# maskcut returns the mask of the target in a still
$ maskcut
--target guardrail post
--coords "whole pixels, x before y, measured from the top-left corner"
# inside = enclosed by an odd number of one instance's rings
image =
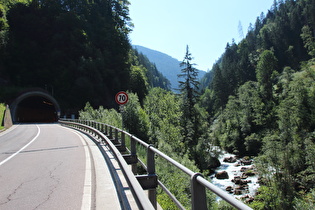
[[[122,130],[121,133],[121,147],[123,148],[127,147],[125,145],[125,134]]]
[[[108,125],[105,125],[105,135],[108,135]]]
[[[192,199],[191,197],[192,210],[194,210],[207,209],[206,194],[205,187],[197,182],[197,177],[199,176],[203,176],[199,173],[196,173],[191,176],[191,189]]]
[[[102,123],[101,130],[102,133],[105,133],[105,127],[106,127],[104,123]]]
[[[109,128],[109,139],[112,139],[113,138],[112,127],[111,125]]]
[[[150,145],[147,150],[147,168],[148,176],[156,176],[155,167],[155,153],[149,148],[153,145]],[[156,186],[155,188],[151,189],[148,190],[148,195],[149,199],[156,210],[157,208],[156,190]],[[157,183],[156,184],[157,186]]]
[[[118,138],[118,129],[116,127],[115,132],[115,141],[119,142],[118,141],[119,139]]]
[[[136,142],[133,137],[134,136],[130,136],[130,151],[132,156],[135,155],[135,156],[137,155],[136,148]],[[136,163],[131,165],[132,169],[132,172],[135,174],[137,174],[137,165]]]

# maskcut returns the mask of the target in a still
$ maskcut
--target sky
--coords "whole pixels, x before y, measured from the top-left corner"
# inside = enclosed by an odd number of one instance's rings
[[[131,4],[129,8],[130,17],[134,26],[133,30],[129,36],[130,40],[133,45],[139,45],[165,53],[182,62],[186,52],[186,46],[188,45],[197,69],[208,71],[224,52],[227,42],[232,43],[233,38],[237,44],[242,38],[238,25],[242,25],[243,36],[246,36],[250,23],[255,24],[256,19],[262,12],[266,15],[273,4],[274,0],[129,0]]]

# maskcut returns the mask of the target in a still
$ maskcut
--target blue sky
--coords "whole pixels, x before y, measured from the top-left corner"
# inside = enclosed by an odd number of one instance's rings
[[[254,24],[257,18],[263,11],[265,16],[273,4],[274,0],[129,0],[131,4],[129,8],[132,21],[135,26],[129,37],[133,45],[139,45],[165,53],[181,61],[182,61],[186,51],[186,45],[188,45],[198,69],[207,71],[222,54],[224,52],[227,42],[232,42],[233,37],[237,44],[240,40],[239,23],[242,25],[244,37],[246,34],[250,23]]]

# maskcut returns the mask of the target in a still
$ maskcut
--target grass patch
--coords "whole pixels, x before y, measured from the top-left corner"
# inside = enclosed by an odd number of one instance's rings
[[[4,116],[4,112],[6,108],[5,104],[1,103],[0,104],[0,130],[4,129],[4,126],[2,125]]]

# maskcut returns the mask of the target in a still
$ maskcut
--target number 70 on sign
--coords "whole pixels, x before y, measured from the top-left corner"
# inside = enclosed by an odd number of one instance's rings
[[[116,103],[120,104],[118,105],[123,105],[127,103],[128,101],[128,94],[126,93],[127,92],[121,91],[116,94],[115,99]]]

